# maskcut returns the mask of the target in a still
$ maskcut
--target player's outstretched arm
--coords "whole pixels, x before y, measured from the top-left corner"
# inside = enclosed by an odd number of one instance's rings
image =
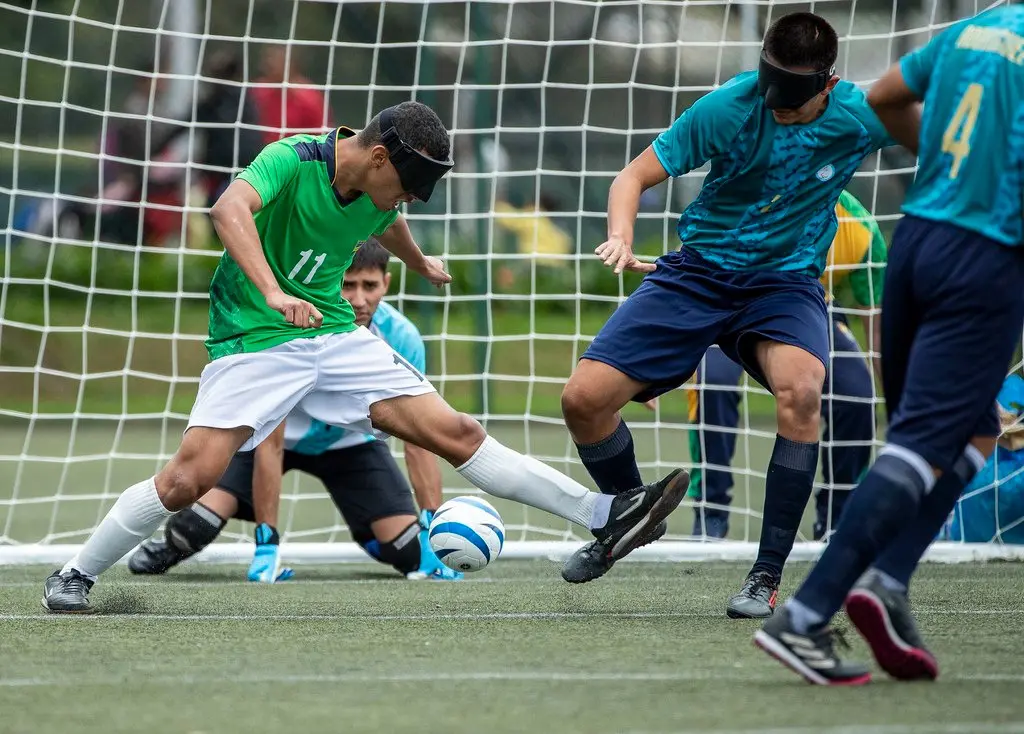
[[[283,315],[287,321],[302,328],[319,327],[324,317],[312,304],[284,293],[276,280],[264,254],[253,215],[262,208],[263,202],[260,195],[252,185],[243,180],[235,180],[225,191],[211,209],[210,214],[215,229],[226,250],[265,298],[268,306]]]
[[[412,443],[405,443],[404,447],[407,470],[417,504],[421,510],[433,512],[442,504],[442,477],[437,457],[432,453]]]
[[[452,278],[444,269],[443,262],[438,258],[425,255],[416,243],[405,219],[400,214],[391,226],[383,233],[377,236],[378,242],[401,260],[412,270],[420,274],[434,285],[440,287],[450,282]]]
[[[255,449],[252,488],[253,513],[256,525],[255,536],[256,546],[253,560],[247,575],[250,581],[269,583],[290,578],[293,574],[292,569],[281,569],[280,564],[279,536],[276,529],[283,476],[284,432],[284,422]]]
[[[632,251],[635,221],[638,213],[641,194],[648,189],[666,180],[669,176],[652,147],[648,148],[627,165],[616,177],[609,191],[608,212],[608,239],[594,250],[605,265],[613,268],[615,275],[627,270],[639,272],[652,272],[656,265],[637,260]]]
[[[868,102],[892,138],[917,156],[920,132],[922,108],[919,97],[908,85],[904,77],[901,64],[897,63],[890,68],[883,77],[874,84],[868,94]]]

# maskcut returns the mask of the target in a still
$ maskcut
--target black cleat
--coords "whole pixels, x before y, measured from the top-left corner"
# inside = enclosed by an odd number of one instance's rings
[[[144,542],[138,548],[130,557],[128,561],[128,568],[133,574],[150,575],[158,575],[164,573],[179,563],[185,556],[176,548],[163,539],[152,539]]]
[[[596,539],[576,551],[563,565],[562,576],[565,581],[572,583],[585,583],[602,576],[620,559],[637,548],[653,542],[663,536],[667,529],[666,518],[679,505],[688,487],[689,475],[685,470],[677,469],[658,482],[640,487],[618,495],[613,499],[608,522],[604,527],[592,530]]]
[[[780,578],[767,571],[758,571],[748,575],[740,591],[736,594],[729,598],[726,609],[727,616],[732,619],[763,619],[771,617],[774,613],[780,582]]]
[[[72,569],[64,573],[57,571],[50,575],[45,581],[42,605],[51,612],[58,613],[70,613],[87,614],[95,611],[88,601],[88,594],[94,583],[76,570]]]
[[[914,621],[906,595],[886,588],[876,574],[869,570],[855,586],[846,599],[845,606],[850,620],[868,643],[877,662],[891,676],[899,680],[937,679],[939,670],[937,660],[926,647]]]
[[[760,648],[811,683],[818,685],[861,685],[870,682],[871,676],[868,668],[860,664],[844,662],[839,658],[834,649],[837,642],[844,647],[848,647],[838,631],[825,627],[810,630],[804,635],[792,628],[790,612],[784,607],[766,623],[755,635],[754,642]]]

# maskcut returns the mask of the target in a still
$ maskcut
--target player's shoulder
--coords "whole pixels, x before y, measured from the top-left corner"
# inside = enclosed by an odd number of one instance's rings
[[[336,130],[319,135],[305,134],[292,135],[270,144],[270,146],[279,146],[290,149],[297,155],[300,162],[307,162],[326,163],[333,160],[334,154]]]
[[[711,91],[699,100],[704,105],[713,108],[716,113],[735,114],[744,115],[759,101],[757,78],[757,71],[747,71],[739,74],[729,79],[725,83]]]
[[[831,103],[836,105],[836,114],[833,119],[839,120],[841,124],[852,129],[865,130],[874,135],[884,131],[877,116],[868,103],[866,92],[856,84],[846,80],[840,80],[836,85],[831,94]]]
[[[423,342],[422,336],[419,330],[411,320],[396,308],[385,301],[380,301],[372,319],[372,324],[383,339],[399,352],[401,346],[410,346],[415,345],[422,346]]]

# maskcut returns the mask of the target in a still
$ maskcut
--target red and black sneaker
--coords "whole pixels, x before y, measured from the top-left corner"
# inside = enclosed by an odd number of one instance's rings
[[[740,591],[728,600],[726,611],[728,617],[734,619],[761,619],[771,617],[775,609],[780,582],[780,578],[776,575],[766,571],[758,571],[748,575]]]
[[[846,642],[838,631],[824,626],[808,630],[802,634],[794,628],[789,610],[783,606],[755,635],[754,644],[811,683],[818,685],[861,685],[870,682],[871,677],[869,669],[861,664],[842,661],[835,652],[836,642],[846,648]]]
[[[926,647],[914,621],[906,594],[887,589],[877,574],[870,570],[861,579],[846,598],[845,607],[850,620],[867,642],[880,666],[892,677],[899,680],[936,680],[939,671],[937,660]]]

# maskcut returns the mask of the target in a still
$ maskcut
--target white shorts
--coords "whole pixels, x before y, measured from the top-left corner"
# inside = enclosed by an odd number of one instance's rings
[[[240,450],[251,450],[261,443],[297,405],[315,420],[368,434],[372,429],[369,418],[369,407],[376,402],[402,396],[412,396],[436,392],[431,383],[388,345],[364,327],[351,332],[298,339],[258,352],[224,356],[210,363],[203,370],[196,400],[186,429],[196,426],[218,428],[252,427],[254,434]]]

